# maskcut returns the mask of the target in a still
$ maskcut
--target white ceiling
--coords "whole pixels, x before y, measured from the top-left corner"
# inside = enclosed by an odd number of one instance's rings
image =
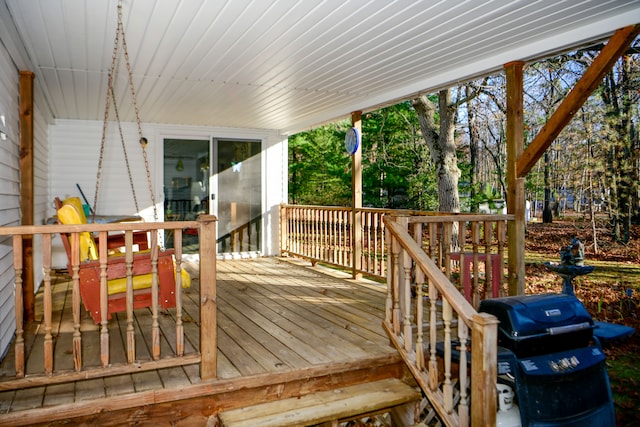
[[[636,0],[310,0],[122,0],[125,32],[142,122],[277,129],[285,134],[348,116],[351,111],[364,111],[498,70],[508,61],[534,59],[607,38],[617,29],[640,22],[640,1]],[[26,51],[25,65],[35,72],[37,90],[42,90],[56,118],[103,120],[107,82],[117,21],[117,0],[0,0],[7,3],[0,10],[10,13]],[[135,120],[126,85],[126,73],[121,63],[117,76],[116,89],[121,118],[131,121]]]

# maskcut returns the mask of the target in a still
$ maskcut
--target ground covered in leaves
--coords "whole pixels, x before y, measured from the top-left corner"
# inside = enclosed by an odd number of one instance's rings
[[[614,397],[618,427],[640,425],[640,393],[637,389],[640,385],[640,226],[633,226],[630,242],[626,244],[614,243],[605,217],[596,223],[596,243],[591,223],[579,216],[555,219],[552,224],[528,223],[526,234],[526,293],[562,292],[562,280],[544,267],[544,262],[560,262],[560,250],[577,237],[585,244],[585,265],[595,266],[593,273],[574,279],[575,293],[595,319],[635,327],[636,333],[631,337],[606,347],[608,369]]]

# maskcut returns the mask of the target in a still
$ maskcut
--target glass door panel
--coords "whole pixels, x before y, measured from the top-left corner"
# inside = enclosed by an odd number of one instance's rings
[[[164,197],[164,221],[171,221],[195,220],[198,215],[209,213],[208,197],[209,193],[210,155],[210,145],[209,140],[175,139],[163,139],[164,169],[163,191]],[[198,252],[197,235],[190,230],[185,230],[183,234],[183,247],[188,252]],[[169,248],[173,247],[173,236],[169,232],[165,237],[165,246]]]
[[[213,202],[211,212],[218,217],[218,253],[236,253],[257,252],[261,251],[261,219],[262,215],[261,162],[261,140],[247,140],[214,138],[212,146],[214,157],[213,168],[210,185],[212,189],[211,198]]]

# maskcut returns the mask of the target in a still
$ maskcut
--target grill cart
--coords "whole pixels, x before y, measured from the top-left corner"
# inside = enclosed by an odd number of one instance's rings
[[[498,336],[498,383],[512,388],[514,404],[518,409],[522,426],[615,426],[615,416],[611,391],[603,353],[600,344],[593,334],[594,324],[587,310],[575,296],[563,294],[545,294],[497,298],[482,301],[478,310],[495,315],[500,322]],[[502,422],[498,412],[498,425],[507,425]],[[505,388],[499,386],[501,398]]]

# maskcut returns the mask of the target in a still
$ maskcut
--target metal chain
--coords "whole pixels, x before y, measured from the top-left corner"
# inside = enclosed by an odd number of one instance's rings
[[[108,75],[108,81],[106,99],[103,125],[102,136],[97,173],[93,209],[93,216],[97,211],[98,198],[102,175],[102,171],[108,126],[108,122],[111,98],[112,94],[111,90],[113,82],[113,75],[116,68],[116,61],[119,45],[120,28],[118,25],[114,41],[114,49],[113,49],[111,65]],[[120,12],[121,3],[117,6]]]
[[[111,67],[108,78],[108,85],[100,153],[99,160],[93,211],[95,215],[97,205],[99,189],[102,175],[102,169],[108,124],[109,111],[111,96],[114,100],[114,107],[126,164],[136,209],[139,212],[138,204],[135,192],[135,188],[129,163],[118,111],[115,101],[115,92],[113,88],[113,78],[116,68],[116,60],[119,49],[120,39],[120,35],[122,39],[123,52],[128,74],[128,78],[136,119],[139,141],[142,149],[148,184],[154,212],[154,221],[158,221],[157,209],[146,148],[147,139],[142,136],[141,124],[137,102],[133,82],[133,76],[126,44],[124,28],[122,16],[122,0],[118,1],[118,22],[114,44]]]
[[[124,139],[118,110],[113,87],[109,88],[113,98],[113,105],[116,119],[119,131],[121,143],[123,150],[125,162],[127,170],[132,191],[132,194],[136,210],[136,213],[140,211],[136,195],[134,183],[130,167]]]

